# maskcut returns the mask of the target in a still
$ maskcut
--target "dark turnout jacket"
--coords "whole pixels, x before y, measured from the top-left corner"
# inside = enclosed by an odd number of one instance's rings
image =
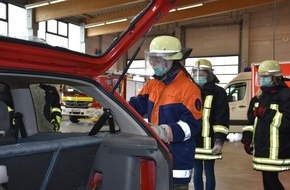
[[[215,84],[220,81],[215,77],[213,81],[208,82],[203,86],[201,91],[202,93],[203,108],[202,123],[202,129],[196,137],[196,150],[195,159],[204,160],[218,159],[222,158],[222,154],[213,155],[211,151],[214,145],[215,140],[219,139],[223,142],[226,138],[229,132],[229,107],[225,90],[221,87]]]
[[[266,171],[273,171],[277,172],[281,171],[290,170],[290,99],[290,91],[286,84],[283,81],[281,84],[271,87],[262,87],[261,89],[263,93],[259,98],[256,96],[252,98],[248,112],[249,126],[243,128],[243,133],[242,142],[248,141],[252,143],[254,148],[253,157],[253,168],[257,170]]]

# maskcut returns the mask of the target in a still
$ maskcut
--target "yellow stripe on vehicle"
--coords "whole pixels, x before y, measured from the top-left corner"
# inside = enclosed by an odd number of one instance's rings
[[[92,102],[93,100],[93,98],[91,97],[71,97],[63,96],[62,99],[64,101],[85,101]]]

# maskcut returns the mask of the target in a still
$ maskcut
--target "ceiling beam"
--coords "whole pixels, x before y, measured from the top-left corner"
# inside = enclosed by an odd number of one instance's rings
[[[174,22],[173,21],[177,22],[189,20],[191,19],[204,17],[211,16],[219,14],[226,13],[239,10],[247,9],[274,3],[274,1],[272,0],[234,0],[236,1],[230,0],[221,0],[213,2],[204,4],[203,6],[194,8],[192,9],[187,9],[182,11],[178,11],[172,12],[161,19],[159,23],[165,24],[170,23]],[[277,0],[277,2],[280,2],[285,0]]]
[[[98,27],[92,28],[90,28],[86,29],[86,36],[89,37],[97,36],[102,35],[116,33],[125,31],[128,26],[130,23],[130,21],[124,21],[126,22],[121,22],[119,23],[106,25]]]
[[[273,0],[234,0],[236,1],[230,0],[219,0],[214,2],[206,3],[200,7],[178,11],[172,12],[169,13],[158,22],[157,25],[166,24],[177,22],[184,21],[196,18],[198,18],[220,14],[238,10],[246,9],[269,4],[273,3]],[[87,37],[90,37],[98,35],[103,35],[111,33],[122,32],[128,27],[129,21],[125,22],[113,24],[95,27],[87,29]],[[192,0],[181,0],[178,6],[183,6],[193,2]],[[277,0],[277,2],[284,1],[282,0]]]
[[[115,13],[112,13],[104,15],[99,16],[94,18],[88,19],[87,20],[86,24],[96,23],[110,20],[114,20],[122,18],[131,18],[135,16],[142,11],[145,7],[144,5],[143,7],[133,8],[129,10],[119,11]],[[181,0],[183,1],[179,1],[177,7],[187,6],[188,5],[200,2],[200,0]]]
[[[137,3],[147,1],[145,0],[68,0],[70,1],[66,1],[41,7],[35,8],[35,21],[38,22],[47,20],[64,18],[82,14],[95,12],[99,10],[102,10],[115,8],[119,6],[123,6],[131,4],[135,4]]]
[[[116,12],[108,14],[98,16],[93,18],[87,19],[86,25],[87,24],[102,22],[107,21],[120,19],[123,18],[132,18],[144,9],[144,8],[139,7],[141,8],[136,8],[124,11]]]

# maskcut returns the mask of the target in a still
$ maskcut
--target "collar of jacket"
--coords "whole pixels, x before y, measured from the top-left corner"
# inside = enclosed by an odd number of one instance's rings
[[[283,88],[288,88],[286,84],[281,84],[277,85],[268,87],[261,87],[262,92],[264,93],[268,93],[273,94],[278,93],[276,92]]]
[[[177,62],[173,62],[173,64],[171,68],[170,68],[168,72],[161,76],[153,75],[154,78],[163,82],[168,85],[169,84],[171,83],[176,76],[177,74],[180,70],[179,65],[181,63]]]
[[[216,76],[217,75],[214,75],[214,79],[213,80],[206,83],[204,85],[201,89],[204,90],[209,90],[210,91],[214,89],[212,88],[216,85],[215,84],[220,82]]]

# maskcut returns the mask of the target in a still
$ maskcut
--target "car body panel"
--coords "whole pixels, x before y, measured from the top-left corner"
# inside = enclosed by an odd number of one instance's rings
[[[127,30],[120,35],[112,44],[102,56],[98,57],[75,52],[59,47],[53,47],[46,44],[38,44],[37,46],[31,42],[24,41],[18,42],[17,46],[13,45],[15,43],[15,39],[3,38],[0,39],[0,63],[1,67],[23,69],[27,69],[51,72],[60,73],[64,73],[92,78],[93,77],[103,74],[139,39],[149,30],[151,26],[163,17],[176,3],[176,1],[164,0],[155,0],[148,7],[135,18],[132,21]],[[21,64],[19,64],[19,60],[21,60]]]

